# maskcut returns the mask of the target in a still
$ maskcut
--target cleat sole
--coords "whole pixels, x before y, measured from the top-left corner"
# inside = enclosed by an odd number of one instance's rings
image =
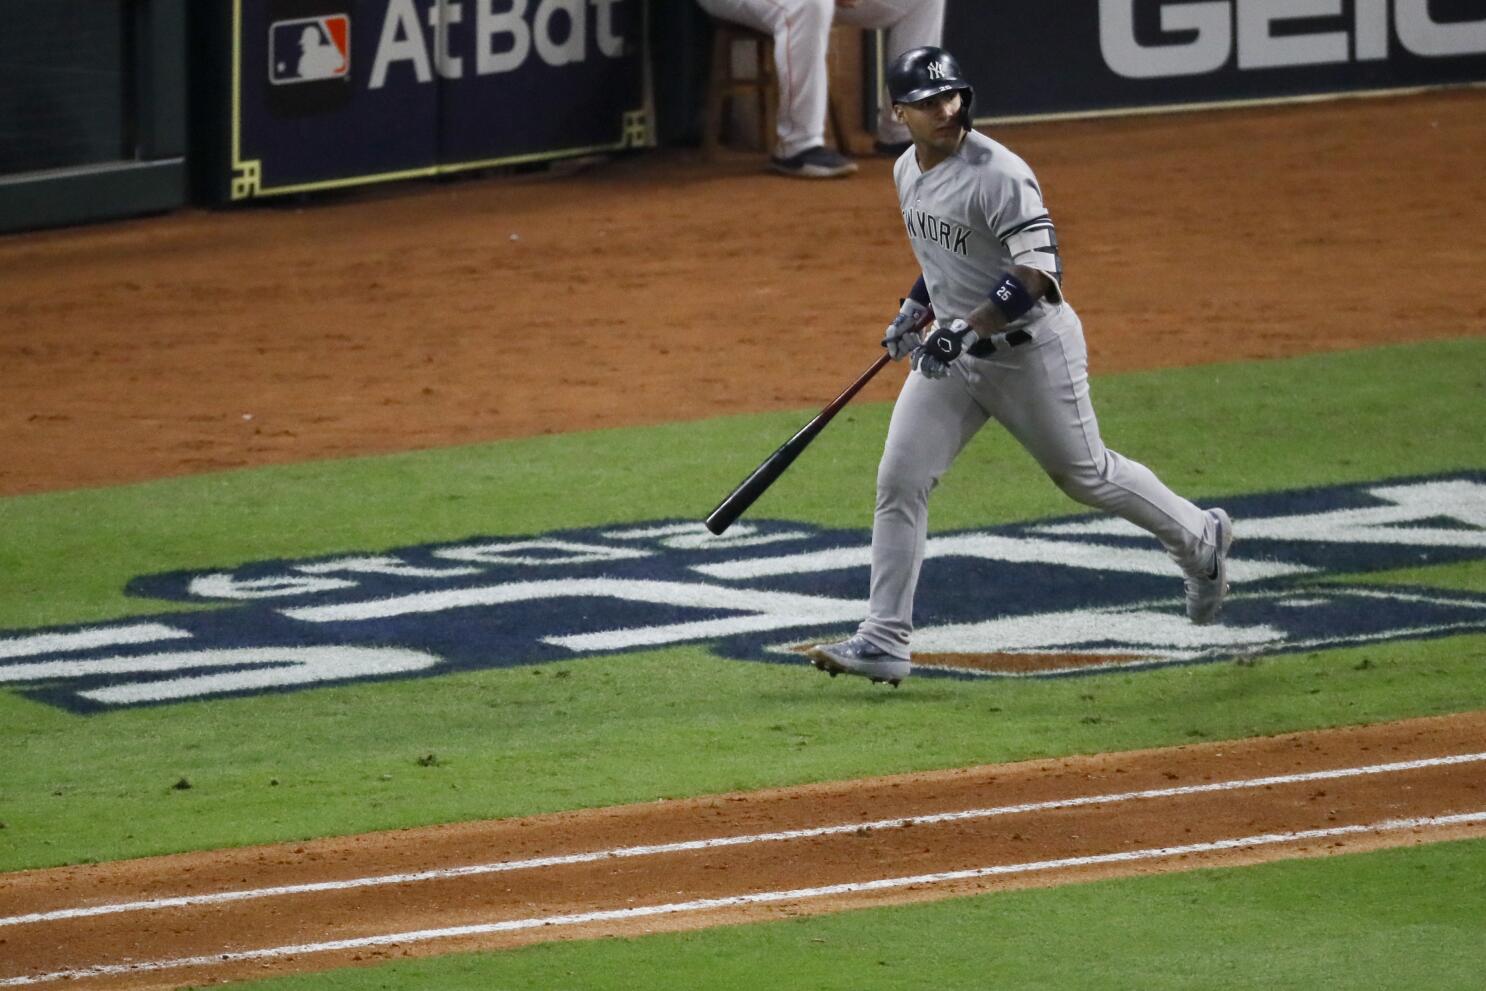
[[[888,677],[882,674],[875,674],[856,670],[844,666],[830,657],[822,654],[808,654],[812,667],[828,674],[832,679],[842,674],[852,674],[867,678],[873,684],[887,683],[896,689],[903,679],[899,678]]]

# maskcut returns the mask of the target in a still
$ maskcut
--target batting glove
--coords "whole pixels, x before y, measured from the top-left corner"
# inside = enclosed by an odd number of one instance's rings
[[[922,337],[917,328],[928,307],[910,298],[904,300],[899,312],[888,326],[882,344],[894,362],[911,353],[922,344]]]
[[[965,350],[979,341],[979,335],[967,321],[958,318],[945,325],[936,323],[935,329],[913,353],[912,368],[930,379],[943,378],[948,372],[948,368]]]

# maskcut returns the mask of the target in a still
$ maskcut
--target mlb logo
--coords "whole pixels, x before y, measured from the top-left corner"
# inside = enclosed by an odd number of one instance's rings
[[[285,85],[344,78],[350,74],[350,16],[343,14],[325,16],[276,21],[269,25],[269,80],[274,85]]]

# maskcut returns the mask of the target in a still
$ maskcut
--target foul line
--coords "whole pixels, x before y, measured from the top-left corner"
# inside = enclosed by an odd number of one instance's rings
[[[781,890],[624,909],[602,910],[585,913],[508,920],[500,922],[413,931],[350,939],[123,964],[92,966],[38,975],[0,979],[0,987],[16,986],[270,959],[282,957],[514,932],[550,926],[569,926],[718,910],[753,905],[787,902],[1060,869],[1133,862],[1360,834],[1486,823],[1486,810],[1444,816],[1386,820],[1371,824],[1256,835],[1202,843],[979,868],[790,890]]]
[[[1121,802],[1147,800],[1390,773],[1486,761],[1486,752],[1364,766],[1235,780],[1204,784],[1085,796],[1005,806],[764,833],[625,847],[589,852],[395,874],[107,904],[0,917],[0,927],[57,921],[125,912],[177,908],[297,894],[338,891],[367,887],[412,883],[591,862],[610,859],[649,856],[818,837],[969,820]]]

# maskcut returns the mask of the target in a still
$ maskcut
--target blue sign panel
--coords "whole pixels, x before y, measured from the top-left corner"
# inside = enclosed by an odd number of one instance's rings
[[[946,13],[945,44],[960,57],[976,92],[975,115],[984,121],[1237,102],[1282,100],[1295,97],[1486,81],[1486,9],[1479,0],[1317,0],[1283,3],[1266,0],[1050,0],[1009,12],[1001,5],[972,0],[950,0]]]
[[[645,145],[653,142],[646,68],[645,0],[234,0],[231,162],[233,200]]]

